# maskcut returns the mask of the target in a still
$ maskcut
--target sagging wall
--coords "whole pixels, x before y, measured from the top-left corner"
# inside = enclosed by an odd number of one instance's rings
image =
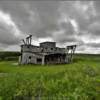
[[[27,45],[23,45],[21,46],[22,52],[34,52],[32,53],[37,52],[41,52],[42,48],[38,47],[39,46]]]
[[[29,53],[25,52],[21,55],[23,56],[20,56],[20,60],[19,58],[20,62],[19,60],[20,64],[42,64],[43,62],[42,63],[43,57],[44,56],[40,56],[33,53]]]

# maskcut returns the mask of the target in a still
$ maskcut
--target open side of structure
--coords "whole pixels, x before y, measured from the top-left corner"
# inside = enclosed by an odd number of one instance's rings
[[[44,42],[40,43],[40,46],[35,46],[31,44],[32,39],[32,35],[29,35],[26,39],[25,41],[23,38],[23,43],[25,44],[21,45],[21,54],[19,58],[19,64],[43,64],[41,65],[48,64],[58,64],[71,63],[73,61],[73,57],[76,47],[76,45],[72,45],[65,47],[67,48],[62,48],[56,47],[56,42]]]

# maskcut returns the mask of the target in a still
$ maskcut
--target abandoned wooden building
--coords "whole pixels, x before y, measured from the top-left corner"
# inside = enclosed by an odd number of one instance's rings
[[[40,46],[36,46],[31,44],[32,39],[32,35],[28,36],[25,41],[24,39],[23,42],[25,44],[21,45],[21,54],[19,58],[19,64],[43,64],[41,65],[46,64],[59,64],[68,63],[72,62],[73,58],[73,55],[75,51],[76,47],[76,45],[67,46],[66,48],[62,48],[56,47],[56,42],[44,42],[40,43]]]

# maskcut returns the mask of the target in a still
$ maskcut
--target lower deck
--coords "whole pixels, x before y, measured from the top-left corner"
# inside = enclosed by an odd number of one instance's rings
[[[59,64],[66,63],[66,54],[61,54],[57,53],[59,54],[54,54],[46,55],[45,57],[45,61],[44,59],[45,64]]]
[[[24,53],[20,56],[19,63],[22,64],[43,64],[41,65],[48,64],[63,64],[68,62],[68,58],[65,53],[61,53],[51,54],[47,54],[43,55],[42,53],[42,55],[38,54],[34,54],[30,53],[32,54],[28,53]]]

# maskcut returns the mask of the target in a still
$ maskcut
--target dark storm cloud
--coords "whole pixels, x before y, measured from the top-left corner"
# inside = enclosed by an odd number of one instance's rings
[[[2,16],[0,18],[2,20],[0,23],[0,43],[9,45],[18,44],[21,38],[23,38],[30,33],[32,34],[35,39],[37,39],[37,41],[41,38],[48,38],[48,37],[55,41],[56,41],[61,44],[73,43],[77,43],[80,45],[81,43],[81,48],[79,49],[78,50],[80,51],[82,47],[83,49],[84,47],[84,52],[87,47],[88,46],[92,48],[98,48],[100,41],[99,43],[100,30],[99,25],[100,27],[100,2],[98,1],[58,1],[60,2],[54,1],[33,1],[29,0],[31,1],[0,1],[0,11]],[[6,16],[6,18],[4,18],[2,17]]]
[[[8,14],[3,13],[5,12],[0,11],[0,43],[5,44],[11,45],[14,44],[18,43],[21,35],[19,34],[20,32],[17,28],[17,27]]]
[[[5,26],[7,27],[3,27],[1,28],[0,26],[0,34],[1,32],[0,37],[0,42],[6,44],[11,45],[9,44],[14,44],[18,43],[19,39],[14,36],[11,31],[13,30],[11,29],[12,27]]]
[[[0,3],[1,4],[1,8],[6,12],[9,12],[11,14],[14,21],[19,28],[21,30],[25,33],[32,33],[34,36],[41,37],[47,36],[52,34],[48,34],[48,31],[51,30],[55,30],[57,27],[57,20],[59,16],[57,12],[57,9],[59,5],[59,2],[51,2],[41,1],[43,2],[39,1],[40,2],[33,1],[35,2],[29,1],[30,2],[24,1],[20,2],[14,1],[15,2],[10,1],[12,2],[8,1],[10,2],[3,2],[2,4]]]
[[[87,43],[86,45],[91,47],[100,48],[100,43]]]

